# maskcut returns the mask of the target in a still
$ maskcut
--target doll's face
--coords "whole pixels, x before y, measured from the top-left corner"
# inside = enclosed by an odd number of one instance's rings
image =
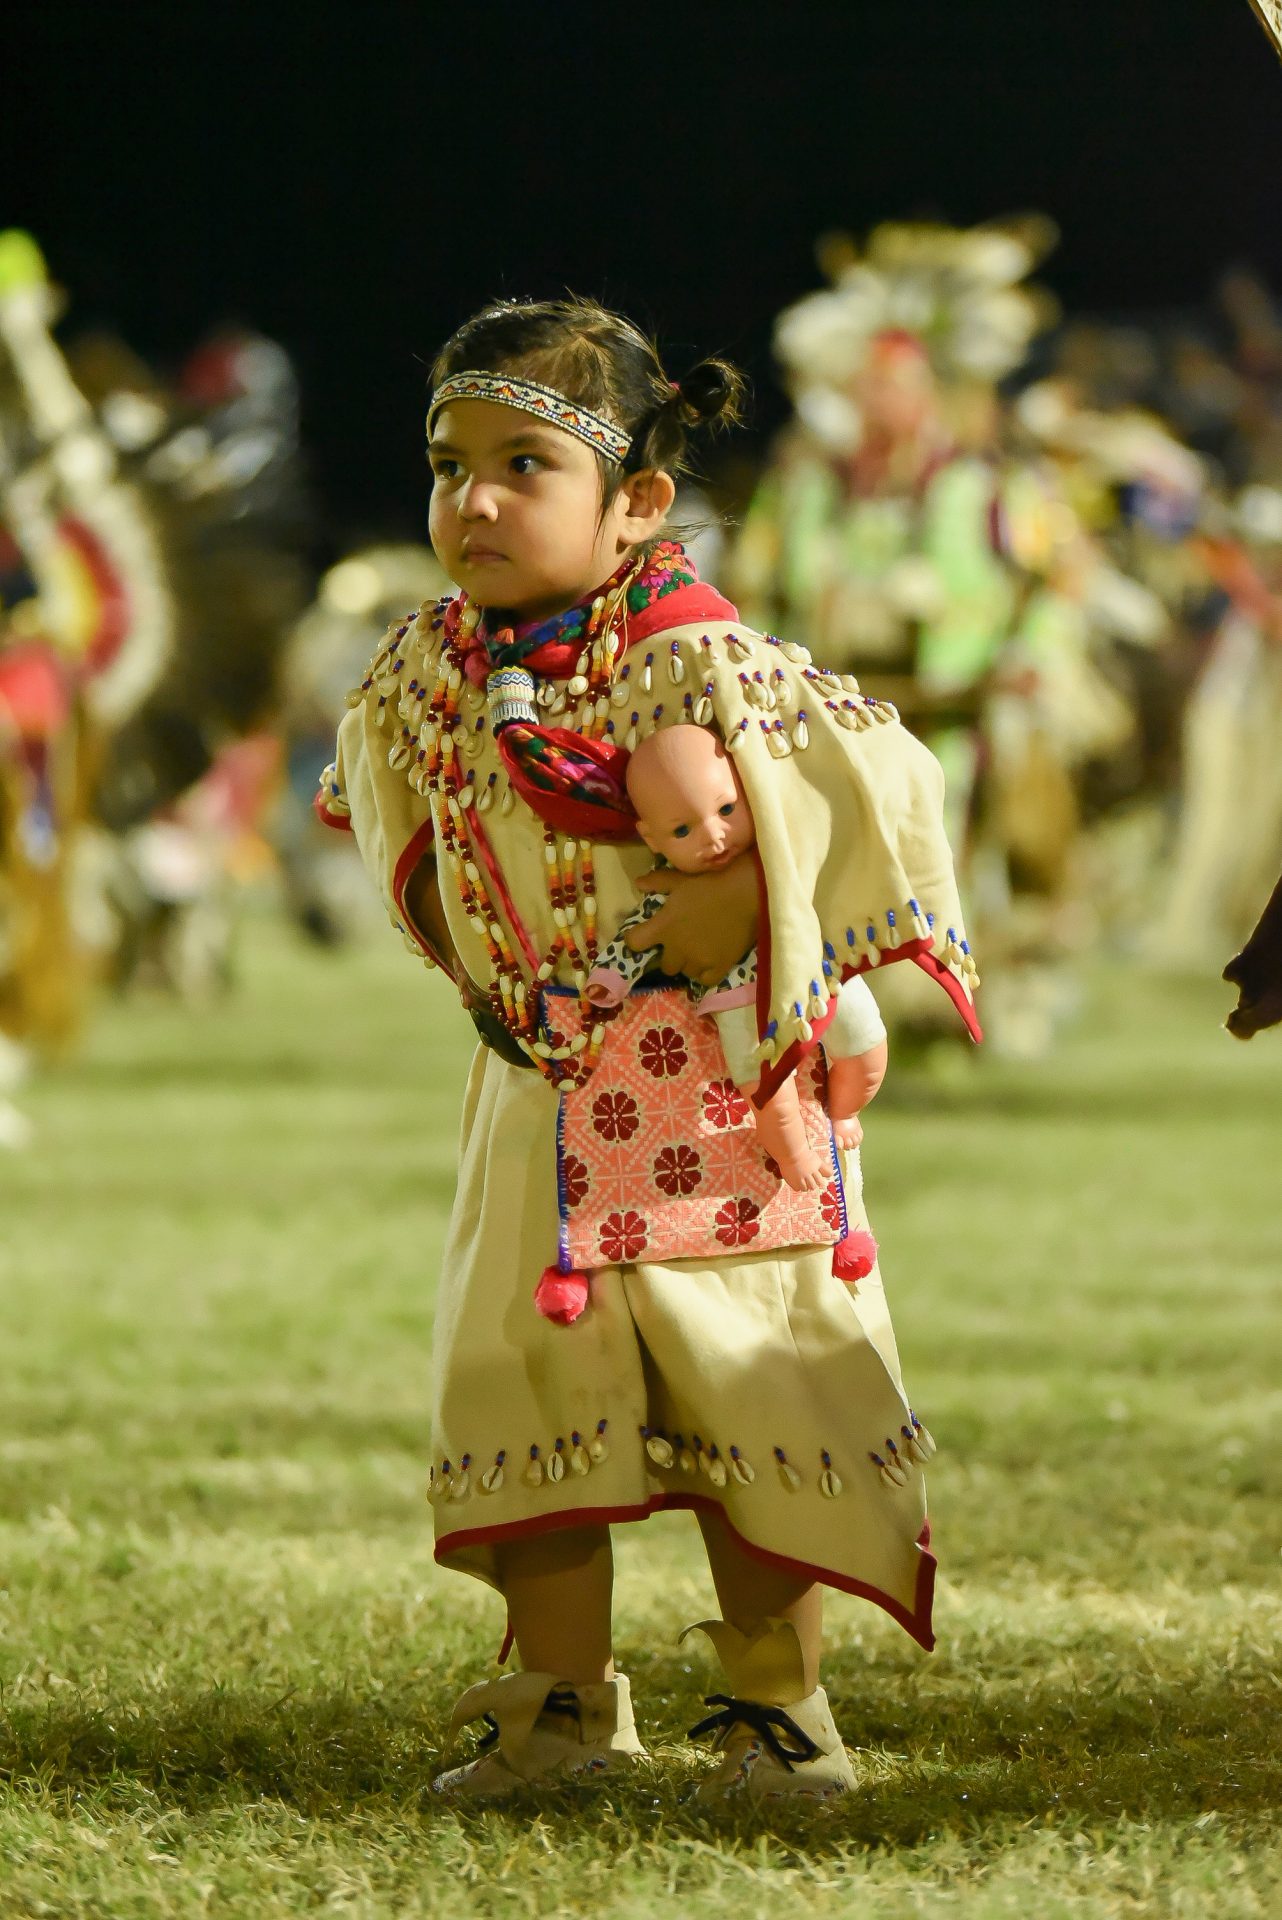
[[[615,571],[630,550],[658,533],[674,496],[670,476],[655,471],[629,476],[603,512],[602,469],[595,453],[577,438],[515,409],[486,400],[451,401],[434,419],[429,449],[433,483],[429,520],[432,543],[443,566],[474,601],[534,619],[575,605]]]
[[[699,726],[680,724],[664,730],[641,743],[631,757],[627,776],[628,792],[638,815],[638,829],[647,846],[679,871],[690,873],[716,871],[755,844],[754,826],[731,763],[718,739]]]

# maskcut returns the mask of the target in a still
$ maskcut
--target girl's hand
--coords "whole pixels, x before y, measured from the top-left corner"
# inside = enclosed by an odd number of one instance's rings
[[[639,893],[662,893],[669,896],[666,906],[641,924],[628,930],[624,938],[633,951],[662,946],[661,966],[664,973],[683,976],[706,986],[716,986],[757,942],[759,900],[755,857],[746,852],[720,871],[703,874],[683,874],[668,867],[645,875],[636,883]]]

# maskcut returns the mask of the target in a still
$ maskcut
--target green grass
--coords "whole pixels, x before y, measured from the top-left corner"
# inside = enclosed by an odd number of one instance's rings
[[[1282,1043],[1272,1035],[1241,1048],[1217,1030],[1228,990],[1114,974],[1094,980],[1088,1019],[1047,1067],[961,1062],[942,1084],[892,1084],[869,1120],[865,1165],[910,1382],[943,1446],[931,1490],[942,1569],[938,1653],[927,1659],[873,1609],[834,1599],[828,1687],[862,1767],[861,1792],[833,1810],[696,1810],[683,1796],[696,1763],[681,1744],[708,1677],[674,1634],[712,1607],[687,1516],[622,1532],[618,1640],[656,1760],[586,1814],[566,1795],[486,1813],[442,1809],[427,1792],[452,1698],[492,1660],[503,1622],[496,1597],[433,1566],[422,1488],[431,1300],[449,1198],[467,1037],[438,978],[423,980],[393,942],[332,961],[254,925],[237,998],[202,1014],[148,1001],[105,1011],[83,1056],[33,1089],[39,1150],[0,1162],[4,1385],[0,1424],[0,1916],[649,1915],[1071,1916],[1280,1914],[1282,1322],[1277,1305]]]

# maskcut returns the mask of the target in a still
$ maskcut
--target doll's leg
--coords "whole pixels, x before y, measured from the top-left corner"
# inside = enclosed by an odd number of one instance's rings
[[[771,1618],[789,1621],[795,1629],[801,1648],[804,1692],[809,1693],[818,1685],[822,1648],[823,1587],[789,1571],[757,1561],[741,1548],[719,1511],[697,1515],[718,1600],[725,1621],[749,1636]]]
[[[756,1109],[755,1122],[760,1144],[777,1162],[787,1183],[797,1191],[818,1190],[831,1178],[831,1168],[826,1157],[810,1143],[806,1134],[795,1077],[791,1075],[760,1109]]]
[[[866,1053],[845,1058],[828,1055],[828,1103],[835,1141],[839,1149],[846,1152],[858,1146],[862,1138],[862,1127],[858,1115],[878,1091],[885,1074],[888,1057],[887,1043],[883,1041]]]
[[[754,1116],[760,1144],[778,1163],[785,1181],[796,1190],[819,1189],[831,1175],[824,1157],[807,1141],[795,1080],[791,1077]],[[751,1004],[724,1008],[713,1015],[730,1074],[741,1090],[750,1095],[758,1084],[760,1068],[757,1052],[756,1014]]]
[[[837,1146],[845,1152],[858,1146],[863,1135],[858,1115],[877,1093],[885,1074],[888,1056],[886,1030],[875,1000],[865,981],[856,976],[842,983],[838,992],[836,1012],[824,1035],[824,1048],[828,1063],[828,1107]]]
[[[522,1665],[528,1671],[553,1673],[570,1682],[597,1683],[613,1678],[611,1619],[613,1564],[609,1528],[569,1528],[501,1545],[497,1551],[497,1569]]]

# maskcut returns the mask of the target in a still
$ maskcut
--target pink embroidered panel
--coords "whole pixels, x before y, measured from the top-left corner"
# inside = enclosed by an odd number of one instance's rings
[[[836,1243],[847,1229],[840,1169],[824,1104],[825,1065],[817,1048],[796,1074],[807,1134],[833,1165],[830,1185],[814,1193],[797,1193],[786,1184],[757,1141],[750,1103],[729,1077],[715,1022],[695,1010],[683,988],[634,989],[610,1027],[601,1060],[586,1086],[561,1095],[557,1148],[562,1264],[586,1269],[641,1259],[724,1257],[729,1252]],[[548,992],[544,999],[545,1018],[555,1044],[566,1044],[571,1024],[558,1028],[558,1015],[577,1005],[571,996]]]

